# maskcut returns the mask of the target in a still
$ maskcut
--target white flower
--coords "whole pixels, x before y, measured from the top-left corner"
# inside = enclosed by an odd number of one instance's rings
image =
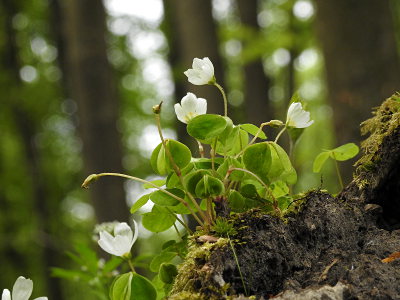
[[[133,245],[137,238],[138,234],[138,227],[136,222],[134,220],[135,230],[134,235],[131,228],[126,222],[118,223],[114,228],[114,237],[109,232],[105,231],[100,231],[99,236],[100,234],[100,238],[98,241],[99,246],[105,251],[113,255],[118,256],[124,256],[129,254]]]
[[[196,58],[193,59],[192,68],[184,72],[184,74],[188,77],[188,81],[193,84],[196,85],[203,85],[211,83],[215,81],[214,74],[214,67],[212,63],[208,57],[206,57],[202,59]]]
[[[314,120],[310,120],[310,113],[304,110],[303,111],[302,104],[299,102],[293,102],[290,106],[288,110],[287,115],[286,126],[290,127],[301,128],[305,128],[313,124]]]
[[[21,277],[18,277],[14,285],[12,291],[12,295],[8,289],[4,289],[3,291],[1,300],[28,300],[32,293],[33,288],[33,284],[32,280],[24,278],[25,277],[19,276]],[[38,297],[40,298],[35,298],[35,300],[48,300],[48,298],[46,297]]]
[[[191,119],[199,115],[204,114],[206,113],[207,109],[207,102],[206,100],[202,98],[198,98],[192,93],[187,93],[187,95],[182,98],[181,103],[181,104],[178,103],[174,105],[175,111],[176,114],[178,119],[182,122],[187,124]]]

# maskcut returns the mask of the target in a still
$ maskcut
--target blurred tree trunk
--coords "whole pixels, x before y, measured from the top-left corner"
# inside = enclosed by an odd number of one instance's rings
[[[105,11],[101,1],[93,0],[82,1],[78,0],[59,1],[61,7],[62,37],[65,56],[61,58],[68,90],[70,95],[78,104],[79,125],[83,144],[83,152],[86,175],[103,172],[122,172],[122,148],[120,135],[116,127],[118,115],[118,98],[112,71],[107,58],[105,37],[106,33]],[[129,216],[122,181],[117,178],[107,178],[90,187],[91,195],[97,218],[100,222],[117,220],[122,221],[127,221]]]
[[[223,114],[223,101],[222,96],[216,87],[210,86],[196,86],[188,82],[186,76],[182,73],[192,66],[193,58],[198,58],[209,57],[213,64],[215,69],[215,74],[218,82],[222,85],[224,84],[222,61],[219,51],[219,46],[217,34],[217,28],[212,15],[212,9],[211,0],[164,0],[164,5],[166,13],[166,33],[169,41],[170,51],[169,57],[173,69],[177,102],[188,92],[193,92],[198,97],[204,98],[208,100],[208,113],[214,113]],[[186,135],[186,126],[180,126],[177,134],[181,137]]]
[[[317,12],[316,24],[325,58],[327,80],[329,91],[329,97],[334,110],[334,120],[338,145],[350,142],[359,142],[361,138],[359,132],[359,123],[370,115],[371,107],[377,106],[400,87],[399,61],[389,0],[368,0],[364,1],[348,0],[316,0]]]
[[[14,16],[19,13],[18,2],[14,0],[3,0],[0,5],[4,20],[4,37],[6,42],[2,52],[1,65],[4,82],[8,88],[4,90],[5,101],[3,103],[12,114],[12,120],[20,139],[27,164],[25,166],[31,186],[24,188],[31,191],[30,197],[26,198],[25,210],[31,206],[27,203],[32,200],[33,214],[26,222],[37,225],[34,232],[36,236],[31,238],[36,241],[35,247],[41,247],[39,260],[43,268],[35,271],[39,274],[43,274],[47,287],[47,296],[51,299],[64,299],[61,288],[60,280],[51,276],[50,269],[62,260],[57,248],[51,242],[52,235],[59,230],[59,217],[60,213],[57,209],[59,202],[52,197],[48,191],[50,183],[45,180],[46,176],[41,163],[41,153],[35,141],[38,129],[42,124],[44,112],[37,114],[28,109],[26,104],[36,99],[23,99],[23,87],[18,73],[21,68],[19,56],[20,51],[16,39],[16,32],[12,24]],[[32,266],[31,259],[23,255],[9,243],[4,250],[5,256],[10,259],[15,268],[21,267],[20,273]],[[14,228],[10,229],[10,234],[14,234],[18,231]],[[12,198],[7,200],[12,202]]]
[[[274,116],[269,96],[270,80],[264,72],[263,66],[261,58],[248,62],[244,66],[244,93],[246,116],[246,121],[258,125],[273,118]],[[257,34],[260,30],[257,20],[259,1],[237,0],[240,19],[242,24]]]

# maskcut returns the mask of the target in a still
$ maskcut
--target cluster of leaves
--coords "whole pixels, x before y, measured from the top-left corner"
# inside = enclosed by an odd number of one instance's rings
[[[297,175],[285,150],[275,142],[266,140],[266,136],[262,130],[253,124],[244,124],[235,126],[230,118],[213,114],[204,114],[195,117],[188,122],[187,129],[188,134],[203,144],[208,144],[211,148],[211,158],[193,158],[190,149],[185,145],[177,141],[168,139],[158,145],[154,150],[151,156],[151,165],[156,173],[167,177],[163,180],[152,181],[161,189],[142,196],[133,206],[131,212],[135,212],[149,200],[154,203],[152,211],[143,215],[143,226],[154,233],[166,230],[176,222],[176,214],[199,214],[199,219],[205,224],[213,225],[216,217],[215,209],[222,207],[228,207],[231,213],[242,212],[255,207],[263,208],[267,211],[274,211],[282,215],[289,205],[292,199],[289,195],[289,186],[295,183],[297,179]],[[254,143],[255,137],[259,138],[264,141]],[[144,188],[154,187],[145,183]],[[250,142],[249,134],[254,137]]]
[[[144,188],[156,189],[138,199],[130,210],[133,214],[149,201],[153,202],[152,211],[142,214],[142,223],[145,228],[153,232],[160,232],[170,229],[178,221],[191,233],[181,215],[191,215],[198,223],[204,232],[212,231],[221,236],[228,237],[236,232],[229,220],[230,214],[241,213],[256,208],[283,219],[295,197],[290,192],[290,186],[297,182],[297,174],[287,153],[277,142],[284,131],[288,131],[291,141],[295,143],[305,128],[311,125],[310,114],[304,110],[295,95],[288,110],[286,122],[275,120],[263,123],[258,127],[252,124],[235,124],[227,115],[227,99],[222,87],[216,82],[213,65],[208,58],[201,59],[195,58],[193,62],[193,69],[186,70],[185,74],[190,82],[196,85],[210,84],[215,86],[221,91],[224,101],[224,115],[206,113],[207,101],[189,92],[174,109],[179,120],[187,124],[187,133],[196,140],[199,146],[199,157],[194,157],[190,149],[181,142],[163,137],[161,125],[161,103],[153,108],[161,142],[152,152],[150,163],[155,173],[165,177],[151,182],[125,174],[111,173],[91,174],[81,186],[85,187],[102,176],[119,176],[144,183]],[[149,266],[150,271],[158,273],[152,282],[135,272],[129,251],[137,237],[127,224],[119,224],[114,230],[114,237],[101,231],[99,244],[104,250],[114,255],[119,255],[128,262],[132,271],[116,277],[111,287],[109,296],[113,300],[155,299],[163,294],[167,294],[177,274],[176,266],[170,262],[177,256],[184,258],[186,249],[185,239],[179,243],[172,241],[165,243],[160,254],[153,258]],[[358,153],[352,145],[345,145],[334,149],[323,152],[317,157],[313,169],[318,172],[329,156],[337,160],[346,160]],[[263,130],[265,126],[282,127],[274,141],[268,139]],[[209,157],[205,156],[205,148],[209,149]]]

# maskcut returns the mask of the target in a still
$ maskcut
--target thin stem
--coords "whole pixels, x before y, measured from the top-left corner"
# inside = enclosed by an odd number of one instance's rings
[[[154,114],[156,121],[159,135],[163,145],[164,149],[175,172],[178,176],[179,177],[181,173],[180,169],[176,164],[170,152],[168,146],[167,148],[166,142],[163,136],[161,127],[160,116],[159,114]]]
[[[200,225],[204,225],[204,224],[195,213],[189,205],[185,200],[171,193],[164,189],[163,189],[149,181],[136,177],[124,174],[118,173],[99,173],[101,174],[96,174],[95,173],[96,177],[111,176],[120,177],[132,180],[142,182],[140,183],[145,183],[153,187],[170,196],[179,201],[188,208],[190,212],[196,220]]]
[[[342,178],[338,164],[336,158],[334,158],[335,165],[336,171],[338,177],[339,183],[341,187],[342,190],[344,187]],[[333,156],[335,157],[334,153]]]
[[[286,129],[286,125],[278,134],[276,137],[274,142],[277,143],[278,140],[283,133]]]
[[[235,261],[237,265],[239,274],[241,279],[245,294],[245,296],[248,296],[248,294],[244,280],[241,270],[238,258],[232,242],[228,233],[227,232],[227,236],[229,241],[230,246],[232,250]]]
[[[215,224],[214,219],[212,204],[212,199],[210,196],[207,200],[207,209],[209,217],[209,221],[210,225]]]
[[[204,158],[204,148],[200,141],[196,139],[196,140],[198,144],[200,157],[203,158]]]
[[[234,157],[237,158],[250,146],[255,142],[262,131],[263,127],[270,124],[270,122],[264,122],[266,123],[262,123],[259,128],[256,134],[250,142]]]
[[[161,140],[165,151],[175,172],[179,179],[183,187],[184,183],[182,178],[182,174],[180,169],[176,164],[170,152],[168,147],[166,146],[166,142],[163,136],[161,128],[160,115],[158,114],[154,114],[155,116],[156,121],[159,134]],[[191,194],[191,193],[187,192],[189,198],[193,203],[197,209],[204,221],[207,219],[197,202]]]
[[[214,84],[220,91],[223,97],[224,103],[224,116],[227,117],[228,103],[225,91],[224,90],[221,85],[219,85],[216,81]]]
[[[131,270],[132,270],[132,272],[136,273],[135,269],[130,259],[127,259],[127,261]]]
[[[216,151],[217,143],[217,139],[216,137],[213,147],[211,147],[210,155],[211,157],[212,170],[215,171],[215,159]]]
[[[248,170],[241,168],[231,168],[228,170],[228,174],[229,173],[235,170],[242,171],[251,175],[261,183],[266,189],[266,191],[272,199],[273,201],[273,206],[276,211],[280,216],[281,214],[281,212],[278,206],[277,200],[276,199],[273,195],[272,192],[267,184],[265,184],[263,180],[254,173]]]
[[[179,218],[176,213],[175,213],[172,211],[167,207],[165,207],[176,219],[188,232],[190,234],[192,234],[192,232],[188,226],[180,219]],[[178,236],[180,236],[179,232],[176,227],[175,223],[173,224],[178,234]]]

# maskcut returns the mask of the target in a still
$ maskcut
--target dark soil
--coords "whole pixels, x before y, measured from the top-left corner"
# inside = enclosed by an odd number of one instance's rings
[[[341,202],[324,193],[314,192],[308,195],[304,209],[285,224],[276,218],[253,211],[242,216],[238,227],[242,228],[234,238],[236,251],[248,295],[262,296],[267,299],[285,290],[297,290],[327,284],[333,286],[340,281],[348,287],[342,299],[400,299],[400,258],[387,264],[381,261],[392,253],[400,250],[400,230],[390,232],[376,227],[376,220],[380,218],[380,209],[375,206],[367,206],[368,211],[360,202]],[[196,280],[196,289],[207,297],[222,298],[226,295],[246,295],[231,248],[225,247],[212,253],[209,261],[198,261],[198,268],[213,273],[208,276],[209,281]],[[230,288],[224,296],[213,286],[218,286],[217,279],[221,274],[224,282],[230,282]]]

